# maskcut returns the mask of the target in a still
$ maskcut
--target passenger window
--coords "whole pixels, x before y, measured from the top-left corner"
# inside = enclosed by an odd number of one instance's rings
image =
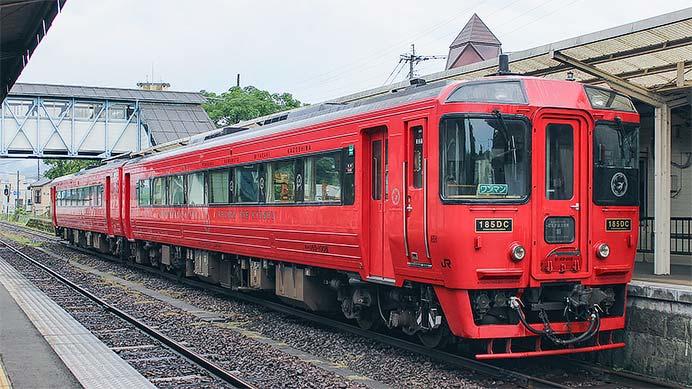
[[[309,157],[305,159],[305,189],[304,198],[306,202],[335,202],[341,200],[341,179],[340,175],[341,169],[341,155],[337,153],[327,155]]]
[[[141,206],[145,206],[150,205],[151,195],[151,188],[150,183],[152,182],[148,179],[139,181],[138,194],[138,204]]]
[[[423,159],[423,126],[416,126],[412,128],[413,154],[412,162],[413,184],[413,188],[422,188]]]
[[[572,126],[565,124],[549,124],[546,129],[546,156],[545,160],[546,178],[545,186],[546,188],[546,198],[550,200],[567,200],[573,197],[574,150],[573,135],[573,130]]]
[[[168,180],[169,204],[172,205],[180,205],[185,204],[184,177],[180,175],[170,176],[169,175]]]
[[[165,181],[163,177],[158,177],[153,179],[152,186],[152,190],[151,201],[152,205],[163,205],[165,202]]]
[[[229,191],[229,170],[220,170],[218,171],[213,171],[209,173],[210,180],[209,187],[210,198],[209,201],[211,203],[229,203],[229,197],[228,199]]]
[[[78,190],[79,206],[84,207],[86,204],[86,188],[79,188]]]
[[[192,173],[187,176],[187,192],[188,204],[193,205],[201,205],[205,203],[205,173],[201,172],[199,173]]]
[[[268,164],[268,176],[271,180],[268,193],[267,202],[295,202],[295,181],[294,160],[286,161],[273,162]]]
[[[381,192],[382,170],[382,143],[380,140],[372,141],[372,178],[371,176],[372,184],[372,199],[377,200],[381,199]]]
[[[258,165],[247,165],[235,168],[235,183],[236,187],[235,196],[235,202],[257,202],[259,199],[258,192],[259,194],[259,178]]]

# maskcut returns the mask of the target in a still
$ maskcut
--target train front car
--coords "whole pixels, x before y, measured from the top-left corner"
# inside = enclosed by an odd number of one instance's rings
[[[476,356],[481,359],[510,358],[603,350],[625,346],[613,339],[614,332],[624,328],[626,285],[630,281],[638,234],[632,224],[638,220],[638,116],[629,98],[610,91],[573,82],[520,77],[498,77],[459,84],[443,93],[440,102],[439,133],[431,132],[431,144],[440,145],[429,153],[429,183],[439,180],[439,206],[431,204],[428,211],[433,253],[442,271],[443,286],[436,286],[435,291],[451,332],[458,337],[477,340],[483,351]]]

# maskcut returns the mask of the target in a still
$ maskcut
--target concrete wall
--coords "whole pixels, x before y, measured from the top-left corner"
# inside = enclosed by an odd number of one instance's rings
[[[626,348],[608,351],[588,356],[606,365],[620,368],[633,372],[662,378],[687,385],[692,385],[692,287],[685,286],[666,285],[634,281],[630,285],[628,293],[625,339]]]

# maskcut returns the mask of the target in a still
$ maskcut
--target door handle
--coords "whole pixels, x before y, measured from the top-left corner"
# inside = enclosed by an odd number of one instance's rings
[[[575,209],[573,210],[579,211],[580,209],[580,205],[579,203],[575,203],[577,204],[570,205],[570,208]]]
[[[406,211],[409,212],[411,212],[413,209],[412,205],[409,202],[406,207]]]

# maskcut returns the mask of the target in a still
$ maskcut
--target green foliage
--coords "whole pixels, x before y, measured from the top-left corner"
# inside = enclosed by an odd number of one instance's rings
[[[215,124],[220,127],[235,124],[242,121],[278,112],[300,107],[302,103],[296,99],[289,93],[272,93],[250,86],[241,88],[239,87],[232,87],[226,92],[219,94],[211,92],[202,91],[202,94],[208,99],[207,103],[203,104],[204,109]]]
[[[50,167],[43,173],[45,178],[52,179],[66,175],[75,173],[85,168],[96,165],[100,163],[98,160],[79,160],[57,159],[51,159],[43,161]]]

